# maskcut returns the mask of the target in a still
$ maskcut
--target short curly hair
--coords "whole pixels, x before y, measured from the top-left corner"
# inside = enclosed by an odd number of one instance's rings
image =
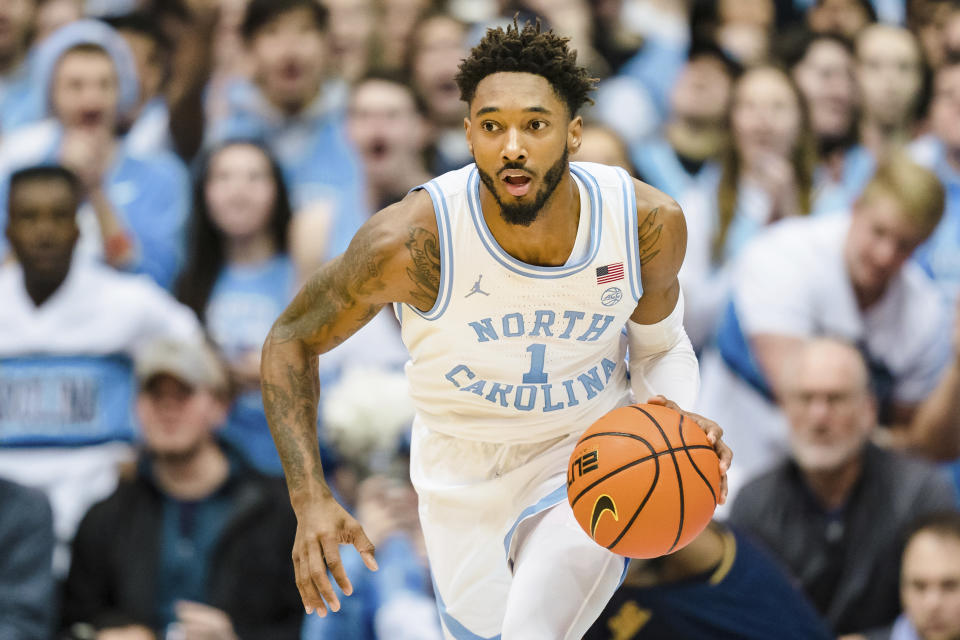
[[[478,84],[487,76],[500,72],[524,72],[542,76],[550,83],[557,95],[567,106],[572,118],[585,103],[594,103],[588,95],[595,87],[597,80],[591,77],[585,68],[577,64],[577,52],[568,48],[569,38],[560,36],[551,31],[542,31],[539,21],[534,24],[526,23],[521,29],[515,19],[513,24],[503,28],[489,29],[481,41],[471,50],[470,55],[461,62],[456,79],[462,99],[469,105],[473,100]]]

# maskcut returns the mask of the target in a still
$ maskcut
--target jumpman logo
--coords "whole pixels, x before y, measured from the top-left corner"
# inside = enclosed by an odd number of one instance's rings
[[[474,294],[479,293],[484,294],[482,295],[488,296],[489,294],[481,289],[480,284],[482,278],[482,274],[480,274],[477,280],[474,284],[472,288],[464,297],[469,297]]]

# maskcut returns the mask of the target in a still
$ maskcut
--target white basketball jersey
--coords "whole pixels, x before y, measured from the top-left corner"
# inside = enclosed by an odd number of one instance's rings
[[[406,371],[419,418],[428,428],[457,437],[488,442],[533,443],[583,430],[604,413],[629,401],[623,328],[642,294],[638,251],[636,206],[633,182],[624,170],[592,163],[570,163],[571,171],[580,192],[581,209],[579,238],[589,238],[582,256],[575,251],[566,265],[553,267],[533,266],[517,260],[500,247],[485,223],[479,200],[480,177],[474,164],[443,175],[422,186],[432,199],[438,224],[441,280],[436,304],[426,314],[406,304],[395,307],[402,324],[402,337],[411,355]]]

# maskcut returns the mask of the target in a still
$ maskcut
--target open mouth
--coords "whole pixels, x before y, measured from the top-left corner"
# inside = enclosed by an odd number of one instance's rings
[[[503,175],[502,179],[508,192],[515,197],[521,197],[527,194],[530,188],[531,178],[526,175],[518,173],[508,173]]]
[[[95,127],[100,125],[103,120],[103,112],[99,110],[94,110],[86,110],[81,113],[79,119],[81,126],[90,127]]]
[[[388,146],[383,140],[377,140],[370,144],[367,150],[367,154],[369,158],[376,161],[384,159],[386,157],[389,150]]]

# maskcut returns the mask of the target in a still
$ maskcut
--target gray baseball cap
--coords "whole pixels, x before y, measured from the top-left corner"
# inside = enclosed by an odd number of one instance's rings
[[[214,350],[205,341],[197,342],[168,339],[161,339],[148,344],[139,352],[135,360],[135,373],[141,385],[158,375],[165,374],[175,377],[193,387],[209,389],[217,392],[226,393],[229,389],[227,373],[221,360]]]

